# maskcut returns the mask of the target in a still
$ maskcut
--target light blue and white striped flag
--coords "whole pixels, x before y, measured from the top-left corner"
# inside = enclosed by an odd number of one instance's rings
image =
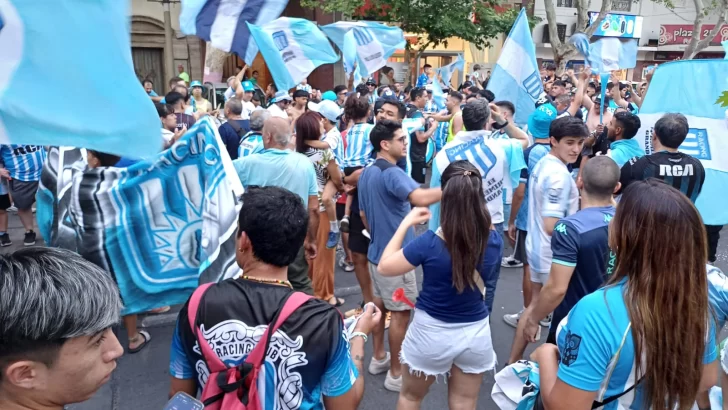
[[[247,23],[252,35],[268,67],[279,90],[287,90],[294,87],[307,77],[317,66],[337,62],[339,58],[327,38],[315,23],[305,19],[282,17],[261,26]]]
[[[725,188],[728,184],[728,128],[725,109],[715,102],[728,85],[728,60],[687,60],[666,63],[659,66],[655,72],[646,97],[640,110],[641,128],[636,138],[648,155],[653,152],[651,140],[654,123],[666,113],[681,113],[687,117],[689,125],[689,133],[679,150],[700,160],[705,169],[705,182],[695,204],[701,215],[704,223],[710,225],[721,225],[728,224],[728,209],[725,205]]]
[[[569,40],[585,58],[592,69],[594,73],[609,73],[616,70],[634,68],[636,64],[636,60],[638,48],[638,41],[634,39],[624,40],[612,37],[603,37],[593,43],[589,43],[589,40],[584,33],[575,33]]]
[[[535,103],[543,91],[542,84],[536,60],[535,48],[524,7],[520,13],[506,40],[499,58],[486,88],[493,92],[497,100],[503,100],[510,101],[516,107],[515,120],[516,124],[526,124],[530,115],[535,109]]]
[[[404,33],[399,27],[392,27],[380,23],[367,21],[339,21],[339,22],[320,27],[342,52],[345,69],[348,76],[355,67],[357,72],[354,77],[367,77],[386,65],[388,59],[396,50],[404,48],[405,44]]]
[[[258,51],[258,47],[252,39],[246,22],[259,25],[264,24],[279,17],[289,0],[182,0],[182,9],[180,15],[180,28],[183,33],[189,35],[195,35],[211,43],[213,47],[228,52],[233,52],[239,56],[248,64],[252,63]]]
[[[440,74],[442,83],[451,88],[451,84],[450,82],[453,74],[456,69],[460,71],[461,73],[464,72],[465,62],[463,54],[458,54],[456,61],[449,64],[436,70]]]
[[[52,146],[42,173],[37,198],[37,216],[39,228],[48,245],[72,250],[111,273],[117,281],[124,304],[123,314],[132,314],[167,305],[183,303],[200,283],[218,281],[235,275],[240,270],[235,261],[236,195],[242,194],[243,188],[217,131],[217,127],[209,117],[197,122],[171,149],[126,168],[110,167],[87,169],[85,150]]]
[[[445,109],[445,95],[438,81],[432,81],[432,99],[438,112]]]
[[[41,145],[72,145],[125,156],[139,158],[153,155],[162,148],[159,119],[154,107],[135,74],[132,61],[128,17],[129,1],[111,0],[99,0],[91,2],[80,2],[73,0],[58,0],[39,2],[23,0],[1,0],[0,6],[0,144]]]

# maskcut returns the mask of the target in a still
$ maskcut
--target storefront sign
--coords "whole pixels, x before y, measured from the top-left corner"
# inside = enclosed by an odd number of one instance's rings
[[[629,38],[640,38],[641,34],[643,18],[642,16],[619,14],[607,14],[593,34],[594,36]],[[593,24],[596,20],[599,14],[598,12],[589,12],[589,25]]]
[[[693,31],[693,25],[689,24],[679,24],[675,25],[661,25],[660,28],[659,45],[677,45],[688,44],[691,39]],[[722,41],[728,40],[728,25],[724,25],[710,42],[711,45],[720,45]],[[706,38],[715,25],[711,24],[703,24],[701,30],[700,39]]]

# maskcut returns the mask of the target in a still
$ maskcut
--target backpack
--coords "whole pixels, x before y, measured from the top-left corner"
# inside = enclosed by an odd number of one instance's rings
[[[208,283],[197,288],[192,295],[188,307],[188,317],[192,332],[198,343],[203,357],[208,366],[210,373],[203,389],[201,398],[206,410],[262,410],[258,389],[258,378],[272,336],[289,316],[312,297],[300,292],[294,292],[286,298],[283,307],[279,310],[259,341],[248,355],[243,363],[235,367],[228,367],[221,361],[207,341],[199,332],[199,328],[196,324],[199,305],[203,295],[214,283]]]

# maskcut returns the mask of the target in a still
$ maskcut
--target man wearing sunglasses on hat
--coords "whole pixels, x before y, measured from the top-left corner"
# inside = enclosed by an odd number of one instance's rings
[[[275,95],[271,101],[271,105],[267,108],[270,112],[272,117],[277,117],[285,119],[289,119],[287,111],[292,101],[292,99],[286,90],[282,90],[275,93]]]

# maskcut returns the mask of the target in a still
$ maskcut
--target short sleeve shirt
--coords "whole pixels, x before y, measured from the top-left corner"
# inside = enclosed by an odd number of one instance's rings
[[[630,320],[623,294],[626,281],[622,281],[620,284],[600,289],[584,297],[571,311],[558,327],[556,337],[560,355],[560,361],[557,375],[560,380],[573,387],[584,391],[597,392],[596,401],[601,401],[624,392],[635,384],[635,361],[633,337],[630,327]],[[643,388],[639,385],[634,389],[602,408],[610,410],[640,408],[640,400]],[[717,359],[717,351],[715,337],[715,326],[710,319],[709,330],[706,340],[703,363],[711,363]]]
[[[296,194],[302,199],[304,206],[307,206],[309,196],[318,196],[318,189],[315,168],[305,155],[287,150],[273,149],[267,149],[256,155],[249,155],[232,162],[244,187],[255,186],[275,186],[287,189]]]
[[[35,145],[22,145],[12,144],[10,145],[0,145],[0,158],[5,169],[7,169],[12,179],[26,182],[39,180],[41,175],[44,163],[46,159],[46,151],[43,146]]]
[[[638,158],[633,158],[622,166],[620,180],[623,192],[632,182],[652,178],[656,178],[679,190],[689,198],[693,203],[697,200],[705,180],[705,172],[702,163],[697,159],[689,155],[679,152],[672,152],[662,151]]]
[[[529,211],[528,206],[529,191],[528,186],[529,177],[538,162],[550,152],[550,144],[535,143],[524,151],[524,157],[527,167],[522,169],[519,182],[525,184],[526,188],[522,202],[516,217],[515,224],[518,229],[526,232],[528,228],[527,224]]]
[[[419,188],[419,184],[410,177],[399,167],[383,159],[378,159],[375,163],[365,169],[360,177],[357,190],[360,210],[364,211],[370,228],[371,241],[368,251],[368,260],[374,264],[378,264],[384,249],[404,218],[412,209],[408,198],[411,192]],[[414,230],[410,227],[403,243],[403,247],[414,239]]]
[[[575,213],[578,208],[578,191],[575,183],[566,165],[553,155],[546,155],[539,162],[534,169],[529,181],[529,194],[528,203],[529,211],[528,230],[529,234],[526,238],[526,250],[529,266],[532,271],[543,274],[549,273],[552,260],[551,236],[546,233],[543,219],[547,217],[558,218],[563,218]]]
[[[323,410],[322,396],[334,397],[342,395],[351,389],[358,375],[349,353],[349,344],[343,330],[343,320],[335,309],[318,300],[309,300],[292,314],[272,337],[260,377],[265,377],[270,388],[261,398],[264,409],[282,408],[274,404],[285,402],[285,408],[300,408]],[[228,365],[237,365],[243,362],[284,303],[291,290],[280,286],[231,279],[221,282],[208,289],[200,304],[197,321],[200,336],[205,338],[219,358]],[[170,358],[170,376],[179,379],[195,379],[200,390],[209,379],[209,367],[200,352],[199,343],[192,332],[185,305],[179,315],[173,337]]]
[[[333,154],[331,149],[322,150],[309,147],[304,154],[307,156],[313,165],[316,173],[318,190],[317,194],[319,202],[320,211],[325,211],[325,207],[323,205],[322,197],[325,186],[329,178],[328,167],[329,164],[334,158]]]
[[[723,327],[728,320],[728,277],[717,267],[710,265],[706,265],[708,277],[708,289],[709,301],[712,309],[716,316],[717,324],[719,329]]]

